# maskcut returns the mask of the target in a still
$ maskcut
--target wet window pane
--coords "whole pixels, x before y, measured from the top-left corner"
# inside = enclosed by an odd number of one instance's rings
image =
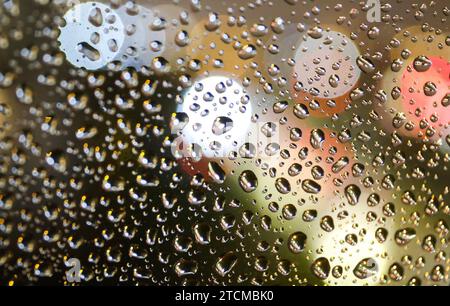
[[[447,1],[328,1],[274,0],[238,1],[190,0],[96,1],[56,0],[7,0],[0,2],[0,285],[48,284],[69,285],[404,285],[449,285],[450,169],[450,47],[449,9]]]

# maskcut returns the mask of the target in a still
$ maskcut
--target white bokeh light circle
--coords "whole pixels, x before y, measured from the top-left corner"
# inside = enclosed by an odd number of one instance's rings
[[[60,28],[60,35],[58,39],[60,43],[60,48],[66,55],[67,60],[72,64],[77,67],[85,68],[89,70],[96,70],[105,66],[115,58],[119,53],[125,38],[124,25],[118,14],[111,8],[104,4],[96,2],[88,2],[75,5],[68,10],[64,16],[66,22],[65,26]]]
[[[186,114],[189,119],[187,124],[181,131],[180,137],[184,143],[190,145],[195,144],[201,148],[203,157],[211,158],[218,157],[226,157],[232,151],[237,149],[246,141],[251,125],[251,116],[252,108],[251,104],[247,99],[243,87],[235,80],[222,76],[210,76],[194,83],[185,93],[183,103],[178,107],[177,112]],[[226,122],[225,126],[217,123]]]
[[[294,70],[296,77],[295,82],[300,82],[305,90],[319,98],[326,98],[330,99],[342,96],[351,90],[357,82],[361,73],[357,66],[356,61],[360,54],[358,49],[352,41],[342,33],[334,31],[324,32],[322,37],[316,39],[306,35],[300,43],[295,56],[295,65]]]

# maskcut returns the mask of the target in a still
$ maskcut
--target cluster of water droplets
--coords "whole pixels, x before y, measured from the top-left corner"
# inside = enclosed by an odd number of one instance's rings
[[[81,262],[81,284],[172,284],[333,285],[366,284],[449,285],[449,225],[450,81],[448,7],[442,2],[403,2],[382,4],[380,23],[367,22],[365,4],[336,1],[148,1],[42,1],[10,0],[0,4],[0,133],[0,284],[73,284],[67,278],[67,260],[74,258]]]

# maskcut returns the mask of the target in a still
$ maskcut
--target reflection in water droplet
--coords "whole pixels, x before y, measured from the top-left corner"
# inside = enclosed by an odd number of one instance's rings
[[[304,233],[300,232],[297,232],[290,235],[288,241],[288,246],[290,251],[296,254],[301,252],[304,250],[307,238],[307,237]]]
[[[372,258],[365,258],[358,262],[353,271],[354,274],[357,278],[362,279],[366,279],[370,277],[375,276],[378,272],[378,265],[376,261]]]
[[[253,171],[247,170],[242,172],[239,178],[239,183],[241,187],[244,191],[249,193],[255,191],[258,185],[258,180],[256,176]]]

